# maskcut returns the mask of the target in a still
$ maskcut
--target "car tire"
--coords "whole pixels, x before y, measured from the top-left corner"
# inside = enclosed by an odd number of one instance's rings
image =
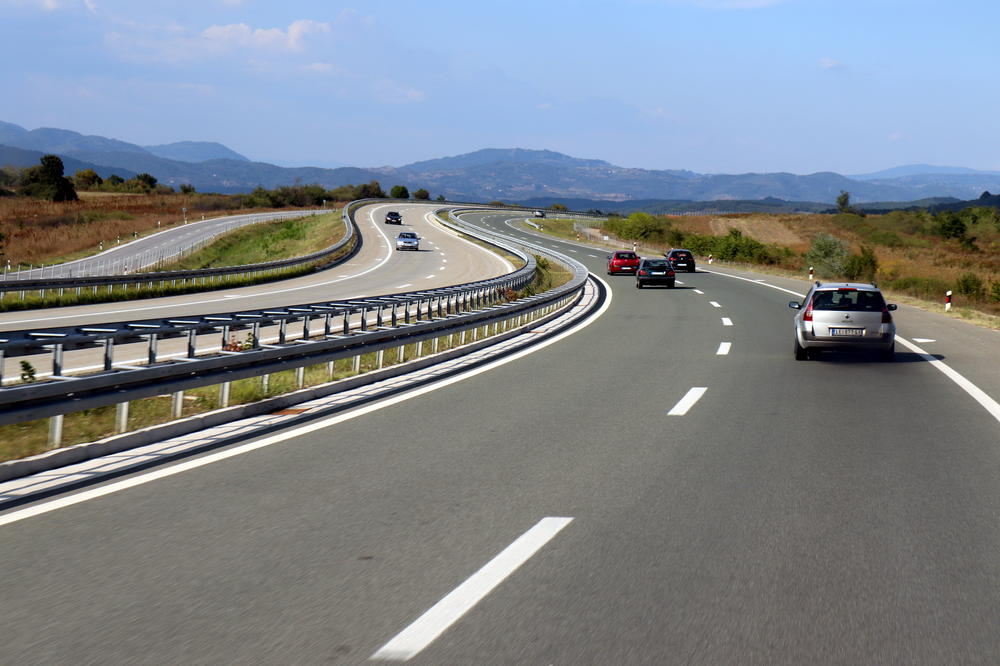
[[[636,281],[636,288],[640,289],[644,287],[640,281]]]
[[[886,362],[893,362],[895,359],[895,344],[893,343],[889,348],[881,353],[882,360]]]
[[[671,281],[668,281],[667,284],[668,288],[672,289],[675,288],[675,283],[672,279]]]
[[[696,271],[697,270],[693,267],[690,267],[687,272],[691,273],[695,273]]]
[[[810,355],[807,350],[800,346],[800,345],[796,337],[794,344],[794,354],[795,360],[802,361],[809,359]]]

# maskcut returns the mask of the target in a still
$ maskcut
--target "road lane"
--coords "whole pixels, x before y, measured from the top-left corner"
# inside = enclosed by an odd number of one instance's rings
[[[609,278],[616,295],[604,318],[564,341],[480,376],[266,449],[7,526],[0,533],[0,554],[8,564],[0,616],[6,654],[13,662],[318,662],[360,664],[546,516],[573,516],[571,523],[408,663],[631,663],[992,662],[1000,659],[999,619],[1000,451],[996,421],[930,365],[903,351],[897,364],[838,354],[803,363],[792,359],[789,295],[749,282],[698,272],[677,289],[636,290],[630,277]],[[694,386],[709,389],[683,417],[665,413]],[[911,313],[901,309],[896,320],[905,335]],[[729,355],[717,355],[721,342],[732,343]]]

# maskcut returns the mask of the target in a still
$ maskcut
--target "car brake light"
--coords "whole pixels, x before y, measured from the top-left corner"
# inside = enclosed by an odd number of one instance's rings
[[[639,273],[639,275],[646,275],[649,273],[645,270],[640,270]]]
[[[837,291],[839,293],[855,292],[858,290],[855,288],[848,287],[844,287],[842,288],[838,288]]]
[[[668,272],[668,276],[675,276],[675,271],[671,270],[669,271]]]
[[[803,321],[813,321],[813,311],[812,302],[810,302],[803,314]]]
[[[881,323],[892,323],[892,318],[890,313],[888,309],[883,305]]]

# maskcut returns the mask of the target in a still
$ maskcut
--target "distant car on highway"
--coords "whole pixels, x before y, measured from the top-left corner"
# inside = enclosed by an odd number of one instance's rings
[[[814,357],[820,350],[845,349],[866,349],[878,352],[884,360],[890,361],[894,359],[894,341],[896,329],[890,312],[898,309],[896,305],[886,303],[880,290],[874,284],[852,283],[822,283],[817,281],[801,303],[794,301],[789,302],[789,307],[798,311],[794,318],[794,355],[797,361]]]
[[[609,275],[625,273],[634,274],[639,266],[640,258],[635,252],[629,251],[617,251],[607,256],[607,274]]]
[[[396,250],[419,250],[419,238],[415,232],[411,232],[403,231],[398,234],[396,238]]]
[[[670,263],[673,268],[677,271],[695,272],[695,261],[692,251],[685,249],[671,249],[665,254],[666,258]]]
[[[546,217],[546,213],[544,211],[540,210],[536,210],[533,212],[533,216],[537,218],[544,218]]]
[[[676,275],[674,270],[666,259],[641,259],[636,272],[636,288],[642,288],[648,285],[664,284],[669,288],[674,288]]]
[[[400,213],[395,211],[390,211],[386,213],[385,220],[385,224],[396,224],[400,225],[404,222]]]

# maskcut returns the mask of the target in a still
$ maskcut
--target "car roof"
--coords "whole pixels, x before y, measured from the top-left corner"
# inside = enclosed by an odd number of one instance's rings
[[[684,252],[691,253],[691,251],[687,249],[681,248],[672,248],[669,252],[673,253],[674,252]]]
[[[834,291],[838,289],[845,288],[855,289],[861,291],[880,291],[876,285],[869,283],[834,282],[823,283],[817,282],[813,288],[817,291]]]

